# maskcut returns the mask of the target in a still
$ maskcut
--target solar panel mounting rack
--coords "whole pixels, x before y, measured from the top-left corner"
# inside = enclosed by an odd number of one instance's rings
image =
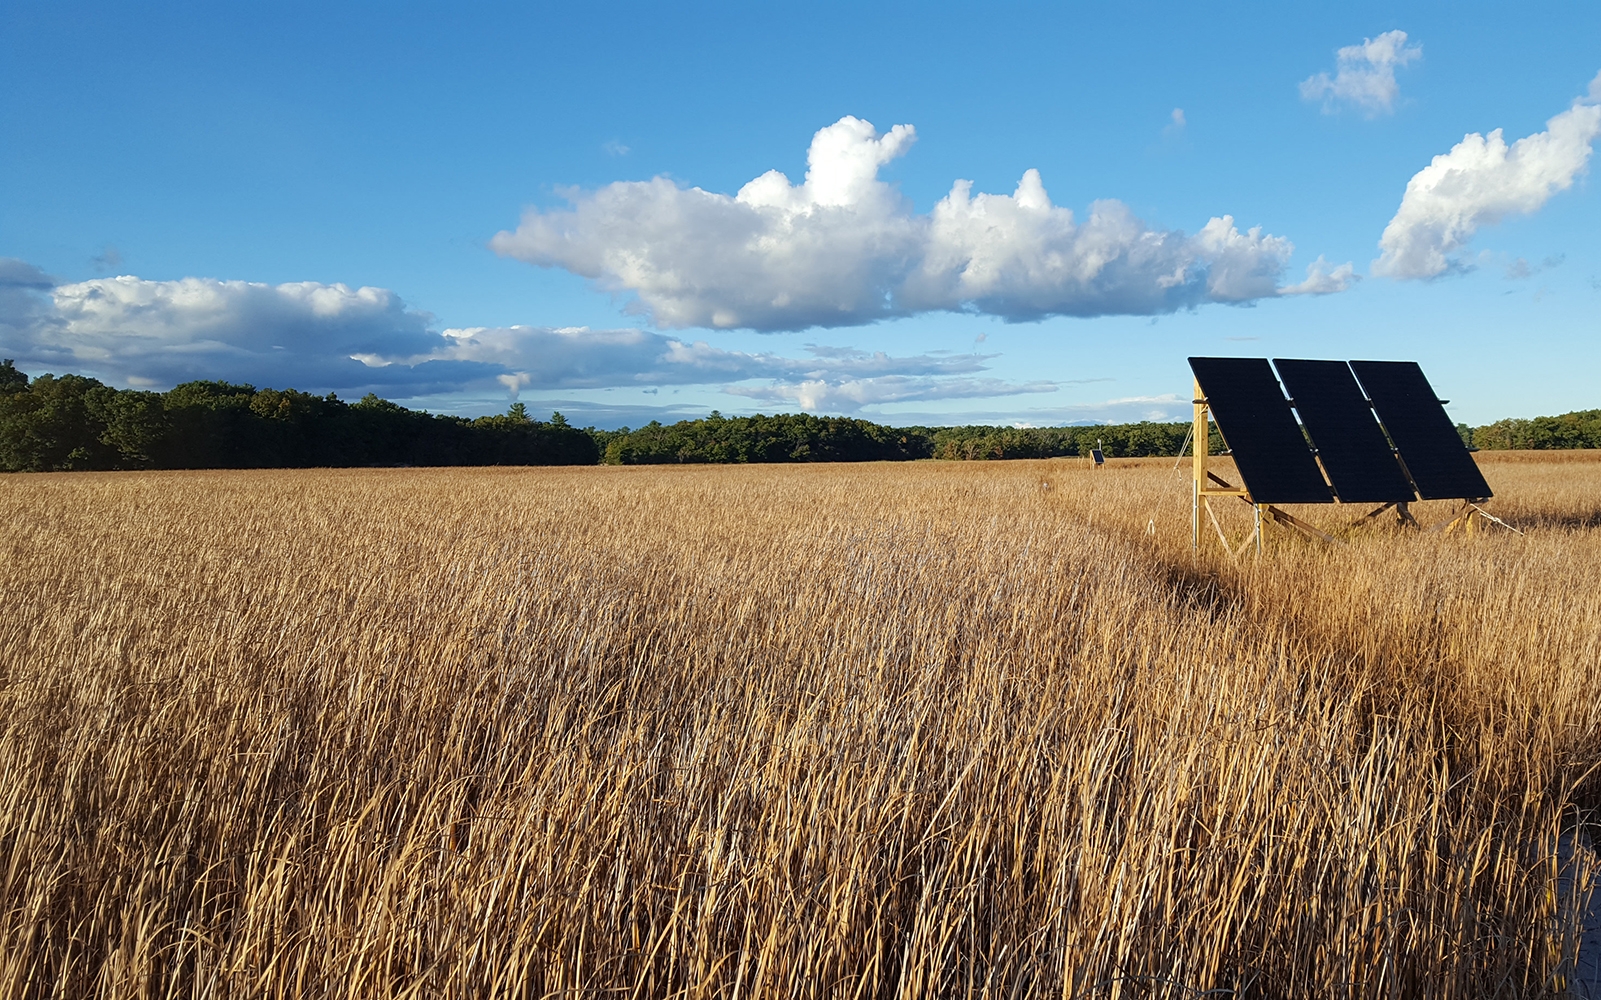
[[[1255,542],[1260,553],[1262,516],[1330,541],[1335,539],[1275,507],[1280,503],[1380,502],[1398,508],[1404,521],[1411,521],[1405,506],[1414,499],[1464,499],[1471,504],[1492,496],[1489,487],[1416,362],[1276,360],[1271,368],[1264,358],[1189,358],[1195,378],[1193,543],[1199,546],[1199,514],[1202,507],[1217,526],[1208,498],[1233,495],[1255,507]],[[1237,488],[1207,469],[1209,417],[1215,417],[1243,482]],[[1275,368],[1294,399],[1285,397],[1273,372]],[[1218,525],[1218,533],[1226,548],[1236,554]]]

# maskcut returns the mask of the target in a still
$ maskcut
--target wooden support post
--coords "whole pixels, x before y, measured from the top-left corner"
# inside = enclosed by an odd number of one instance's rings
[[[1294,529],[1331,544],[1344,545],[1345,543],[1271,504],[1254,504],[1245,490],[1235,488],[1215,473],[1207,472],[1208,479],[1221,488],[1207,491],[1202,497],[1213,495],[1233,495],[1257,509],[1259,518],[1264,517],[1274,522]]]
[[[1201,501],[1205,507],[1208,516],[1225,551],[1233,556],[1233,548],[1215,515],[1209,503],[1209,498],[1203,496]]]
[[[1357,527],[1377,517],[1385,511],[1393,508],[1397,514],[1397,524],[1417,528],[1421,527],[1410,511],[1409,501],[1392,501],[1384,504],[1355,521],[1351,522],[1350,527]]]
[[[1263,505],[1269,517],[1276,522],[1295,529],[1327,543],[1337,545],[1344,545],[1344,542],[1328,534],[1297,518],[1285,511],[1272,505]]]
[[[1199,553],[1201,530],[1201,513],[1203,506],[1225,551],[1232,556],[1237,556],[1253,543],[1258,557],[1263,553],[1265,543],[1264,520],[1280,524],[1331,544],[1342,545],[1341,541],[1273,505],[1256,503],[1247,489],[1233,485],[1208,468],[1209,440],[1209,408],[1197,379],[1194,386],[1194,424],[1190,435],[1194,443],[1192,451],[1192,553]],[[1214,496],[1232,496],[1253,507],[1253,531],[1236,547],[1230,543],[1208,500]],[[1399,507],[1403,518],[1410,518],[1403,504],[1387,504],[1367,516],[1372,517],[1393,505]]]
[[[1192,554],[1199,553],[1201,530],[1201,511],[1203,507],[1216,532],[1225,551],[1236,557],[1254,541],[1258,556],[1262,553],[1263,537],[1261,523],[1263,512],[1250,498],[1247,489],[1232,486],[1208,468],[1210,428],[1209,423],[1209,407],[1197,379],[1194,383],[1193,407],[1194,418],[1190,436],[1192,442]],[[1256,508],[1254,516],[1254,530],[1236,547],[1230,543],[1209,502],[1211,496],[1234,496]]]
[[[1360,525],[1367,521],[1377,517],[1385,511],[1398,505],[1394,500],[1386,503],[1353,522],[1351,522],[1351,526],[1355,527]]]
[[[1192,494],[1192,554],[1198,554],[1200,542],[1199,510],[1207,480],[1207,462],[1209,448],[1208,406],[1197,378],[1193,385],[1192,466],[1193,477]]]

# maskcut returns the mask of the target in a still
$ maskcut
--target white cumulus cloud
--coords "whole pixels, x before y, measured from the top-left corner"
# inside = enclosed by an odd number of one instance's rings
[[[1300,83],[1300,92],[1305,100],[1322,100],[1324,113],[1334,112],[1342,103],[1355,106],[1371,117],[1392,112],[1400,93],[1394,71],[1421,57],[1422,45],[1407,45],[1407,33],[1400,30],[1392,30],[1358,44],[1337,49],[1337,70],[1332,77],[1326,72],[1321,72]]]
[[[1500,128],[1487,134],[1469,133],[1447,153],[1439,155],[1409,180],[1399,208],[1380,238],[1381,256],[1373,263],[1373,273],[1401,279],[1429,278],[1468,266],[1450,255],[1467,245],[1480,227],[1496,223],[1507,216],[1534,213],[1555,193],[1568,189],[1586,169],[1596,137],[1601,133],[1601,77],[1599,73],[1586,96],[1575,100],[1571,107],[1548,120],[1546,129],[1507,144]]]
[[[439,337],[428,329],[433,317],[406,308],[400,297],[385,289],[310,282],[275,284],[195,278],[157,282],[128,275],[41,287],[24,321],[7,329],[5,346],[38,367],[92,373],[137,385],[168,385],[191,379],[250,378],[281,385],[339,388],[378,382],[356,356],[387,352],[414,353],[427,350]]]
[[[911,125],[898,125],[882,135],[868,122],[849,116],[816,132],[809,149],[807,174],[798,186],[777,170],[761,175],[732,196],[679,186],[666,178],[614,183],[590,192],[571,191],[569,209],[526,211],[517,229],[493,236],[490,246],[500,254],[586,276],[613,293],[630,293],[658,327],[746,328],[769,331],[852,325],[921,312],[976,310],[1013,321],[1057,315],[1163,314],[1209,302],[1240,303],[1274,295],[1294,245],[1254,227],[1241,233],[1230,215],[1213,218],[1195,235],[1151,228],[1115,199],[1095,202],[1082,222],[1071,210],[1052,204],[1038,170],[1027,170],[1012,195],[973,193],[970,181],[958,180],[930,214],[920,215],[878,171],[910,148],[916,137]]]
[[[1355,274],[1353,265],[1349,262],[1336,266],[1330,264],[1321,254],[1307,269],[1307,277],[1303,282],[1283,287],[1279,293],[1287,295],[1318,294],[1329,294],[1344,291],[1361,278]]]

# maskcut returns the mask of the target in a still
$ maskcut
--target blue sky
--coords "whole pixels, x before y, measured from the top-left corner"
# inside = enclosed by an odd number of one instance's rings
[[[1601,208],[1587,162],[1601,121],[1601,7],[1591,4],[1349,4],[1315,13],[1257,5],[1129,4],[1091,12],[1039,5],[738,5],[164,5],[159,9],[11,0],[0,17],[0,350],[30,373],[78,371],[117,385],[159,388],[196,376],[354,395],[370,390],[412,405],[472,414],[504,409],[510,397],[604,426],[705,414],[806,409],[892,422],[1056,422],[1184,417],[1190,354],[1417,359],[1466,422],[1601,406]]]

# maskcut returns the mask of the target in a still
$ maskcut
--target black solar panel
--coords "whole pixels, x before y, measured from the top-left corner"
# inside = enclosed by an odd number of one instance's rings
[[[1190,364],[1220,430],[1231,449],[1240,475],[1254,503],[1330,503],[1333,499],[1266,358],[1191,358]]]
[[[1275,359],[1273,363],[1313,443],[1324,468],[1340,500],[1346,503],[1383,503],[1415,500],[1415,496],[1351,370],[1344,361]]]
[[[1487,498],[1493,494],[1417,363],[1413,362],[1354,361],[1350,364],[1389,435],[1423,499]]]

